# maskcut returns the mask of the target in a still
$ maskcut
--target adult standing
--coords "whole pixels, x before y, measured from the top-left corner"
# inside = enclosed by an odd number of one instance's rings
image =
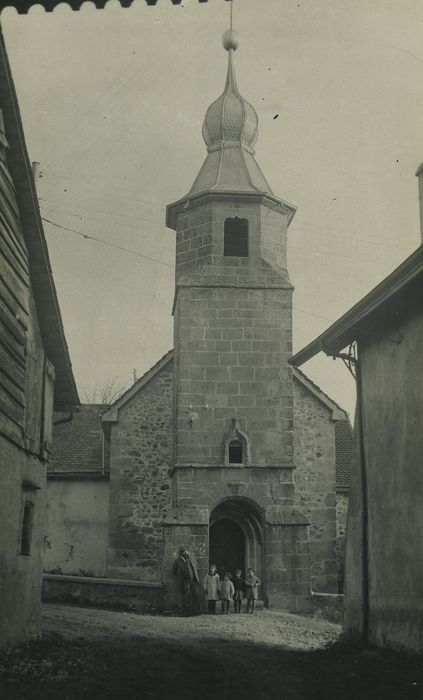
[[[181,614],[186,616],[199,614],[201,610],[202,594],[195,557],[191,554],[186,546],[181,546],[178,551],[178,555],[173,564],[173,574],[176,579],[180,596],[180,610]]]

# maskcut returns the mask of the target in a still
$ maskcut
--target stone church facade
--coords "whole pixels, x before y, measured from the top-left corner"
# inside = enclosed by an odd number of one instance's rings
[[[338,424],[348,422],[346,414],[301,373],[295,370],[291,380],[295,468],[276,465],[269,467],[225,463],[225,453],[228,443],[243,433],[240,419],[233,431],[232,417],[228,419],[229,430],[220,436],[219,452],[220,464],[175,466],[172,460],[174,415],[173,406],[175,356],[172,350],[163,358],[103,415],[103,422],[110,445],[110,515],[107,574],[110,578],[137,579],[165,584],[172,591],[171,562],[180,543],[192,547],[204,574],[210,560],[216,561],[220,570],[253,565],[264,583],[263,598],[272,605],[294,610],[304,605],[311,585],[314,591],[338,593],[336,546],[337,542],[336,491],[336,432]],[[189,426],[191,411],[186,410],[187,429],[195,431],[196,420]]]
[[[106,470],[110,475],[106,576],[112,579],[136,580],[164,585],[165,604],[174,605],[176,598],[170,567],[180,544],[194,551],[202,577],[213,559],[221,572],[252,566],[262,581],[261,597],[266,605],[292,611],[309,611],[312,591],[338,592],[336,550],[336,425],[349,423],[346,413],[300,372],[287,363],[292,353],[292,288],[287,269],[287,231],[296,209],[273,194],[253,155],[257,134],[257,114],[238,92],[233,63],[237,41],[233,32],[224,34],[224,45],[228,53],[228,71],[224,93],[209,107],[202,127],[208,155],[188,195],[167,207],[166,225],[176,231],[176,275],[174,309],[174,348],[101,416],[110,455]]]

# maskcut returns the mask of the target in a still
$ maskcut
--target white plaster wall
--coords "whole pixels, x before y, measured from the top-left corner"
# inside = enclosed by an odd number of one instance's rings
[[[46,573],[105,577],[107,573],[107,551],[109,516],[109,481],[102,481],[49,480],[47,484],[47,501],[43,568]]]

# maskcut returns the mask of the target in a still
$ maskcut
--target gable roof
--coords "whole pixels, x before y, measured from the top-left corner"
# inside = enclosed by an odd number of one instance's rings
[[[317,385],[306,375],[302,371],[295,367],[293,369],[293,376],[297,381],[320,401],[331,413],[331,419],[334,421],[341,421],[348,420],[348,413],[343,409],[333,400]]]
[[[119,409],[127,403],[142,388],[152,379],[155,377],[157,373],[171,361],[173,360],[174,352],[172,348],[126,391],[107,409],[102,417],[102,420],[106,430],[107,423],[118,422],[118,417]]]
[[[173,349],[168,352],[121,396],[112,404],[82,404],[79,411],[71,422],[54,426],[53,450],[48,470],[49,477],[76,478],[98,475],[109,475],[109,443],[103,440],[103,429],[107,436],[110,429],[110,423],[117,422],[119,409],[124,405],[168,364],[173,360],[174,353]],[[337,491],[348,491],[351,477],[352,429],[346,412],[342,409],[303,373],[294,368],[294,378],[323,403],[331,413],[331,419],[335,421],[336,474]]]
[[[104,439],[101,422],[101,415],[109,408],[109,404],[82,404],[70,422],[55,425],[53,431],[53,443],[51,455],[47,470],[49,476],[59,475],[73,477],[83,474],[104,474],[108,472],[108,445],[102,443]]]
[[[44,349],[49,360],[53,363],[55,371],[54,404],[56,410],[68,410],[79,404],[79,400],[63,326],[45,238],[31,166],[26,147],[18,103],[3,37],[0,30],[0,107],[3,114],[6,137],[10,148],[7,155],[8,166],[16,191],[16,197],[22,229],[29,256],[30,279],[35,301]]]

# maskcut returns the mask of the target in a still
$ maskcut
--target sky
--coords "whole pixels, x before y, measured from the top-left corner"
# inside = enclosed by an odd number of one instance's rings
[[[50,14],[35,6],[25,17],[10,8],[3,11],[1,20],[18,96],[30,160],[41,162],[38,192],[44,225],[75,378],[82,398],[111,381],[128,384],[153,364],[174,344],[171,311],[174,287],[175,233],[164,226],[165,206],[187,194],[206,154],[200,130],[207,107],[223,92],[227,57],[220,40],[229,23],[229,4],[223,0],[185,0],[180,7],[163,0],[153,7],[140,0],[127,9],[111,1],[103,11],[86,2],[78,13],[63,5]],[[259,114],[259,134],[255,156],[276,195],[299,207],[289,230],[288,272],[294,285],[294,352],[316,337],[407,257],[421,243],[415,170],[423,158],[423,7],[420,0],[311,0],[307,3],[287,0],[234,0],[234,26],[240,33],[240,46],[235,56],[238,88]],[[341,362],[319,355],[302,369],[343,407],[353,414],[355,398],[354,382]],[[107,241],[108,246],[79,235],[75,231]]]

